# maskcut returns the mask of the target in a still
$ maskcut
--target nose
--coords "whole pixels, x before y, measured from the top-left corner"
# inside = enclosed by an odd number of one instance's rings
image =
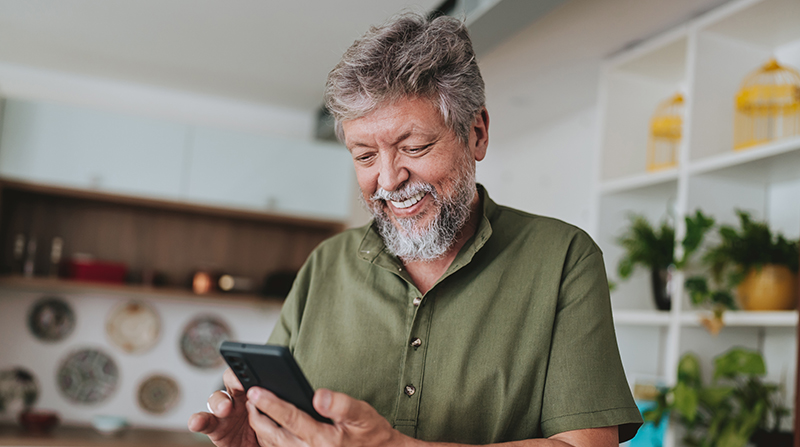
[[[407,168],[398,163],[394,157],[388,156],[390,157],[381,157],[380,164],[380,170],[378,179],[378,183],[381,188],[387,191],[393,191],[399,188],[402,184],[408,180],[409,174]]]

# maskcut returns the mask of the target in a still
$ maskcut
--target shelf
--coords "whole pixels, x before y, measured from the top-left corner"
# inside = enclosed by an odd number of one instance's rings
[[[648,187],[676,181],[678,177],[678,167],[655,172],[651,172],[633,175],[613,180],[605,181],[600,185],[600,189],[603,194],[607,194],[630,191],[636,189]]]
[[[65,293],[76,294],[99,294],[122,295],[132,298],[153,299],[212,304],[220,304],[251,307],[261,306],[280,307],[284,298],[260,296],[253,294],[245,294],[233,293],[229,294],[219,293],[213,293],[198,295],[187,289],[168,287],[156,287],[137,285],[122,285],[68,280],[56,278],[28,278],[17,276],[2,276],[0,280],[0,288],[10,288],[35,292],[61,294]]]
[[[616,71],[629,73],[659,82],[674,84],[684,82],[686,73],[687,39],[688,28],[683,26],[657,37],[621,56],[613,62],[615,72]]]
[[[129,428],[114,436],[104,435],[99,433],[90,427],[76,426],[59,426],[49,433],[33,433],[27,432],[17,425],[2,424],[0,428],[0,446],[56,446],[60,447],[77,446],[105,447],[138,446],[146,445],[151,447],[182,446],[200,447],[213,445],[206,437],[193,434],[187,431],[177,431],[139,428]]]
[[[785,166],[787,162],[797,162],[800,158],[800,137],[792,137],[778,140],[759,146],[739,151],[732,150],[728,153],[709,157],[693,162],[689,166],[690,174],[695,175],[719,172],[726,170],[732,170],[737,167],[747,164],[746,168],[751,172],[763,176],[765,170],[772,171],[781,166]],[[800,169],[794,170],[795,178],[799,175]]]
[[[796,327],[798,323],[798,311],[726,311],[723,315],[723,321],[727,327]],[[711,315],[710,312],[704,311],[683,312],[680,318],[682,326],[700,326],[700,317]]]
[[[765,0],[757,2],[753,1],[732,3],[720,9],[718,14],[711,13],[705,20],[709,24],[701,23],[702,31],[712,33],[756,46],[775,48],[793,41],[800,40],[800,4],[795,0]]]
[[[344,223],[340,221],[297,217],[283,214],[260,212],[244,209],[219,206],[202,205],[183,201],[178,201],[154,199],[122,194],[113,194],[105,192],[65,187],[17,180],[5,177],[0,177],[0,189],[50,196],[60,198],[81,200],[155,210],[178,212],[194,215],[213,216],[248,221],[273,223],[277,225],[282,225],[338,232],[344,228]]]
[[[798,323],[798,311],[726,311],[723,315],[724,324],[729,327],[795,327]],[[672,314],[668,311],[646,310],[631,310],[623,309],[613,311],[615,325],[631,326],[668,326],[672,318]],[[704,316],[710,316],[710,312],[704,311],[690,311],[681,313],[680,322],[682,326],[701,326],[700,319]]]
[[[613,312],[615,325],[638,326],[667,326],[670,322],[671,316],[669,311],[645,310],[616,310]]]

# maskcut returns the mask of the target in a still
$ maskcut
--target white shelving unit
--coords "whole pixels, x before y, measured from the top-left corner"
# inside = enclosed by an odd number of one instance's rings
[[[744,77],[774,57],[784,65],[800,68],[800,0],[743,0],[731,2],[607,61],[603,71],[599,97],[597,173],[593,212],[593,234],[605,254],[610,279],[619,284],[611,295],[620,348],[629,381],[642,377],[658,378],[666,384],[675,383],[679,357],[690,350],[701,356],[705,375],[710,376],[713,357],[736,345],[762,350],[767,361],[768,379],[785,383],[787,403],[792,404],[794,395],[798,312],[725,312],[725,327],[717,337],[711,335],[699,324],[704,312],[691,307],[683,289],[684,274],[678,271],[672,284],[673,305],[670,311],[655,310],[648,271],[637,271],[628,281],[617,281],[616,267],[622,253],[615,241],[627,225],[629,213],[644,214],[653,224],[669,218],[676,226],[676,239],[681,240],[685,232],[684,217],[699,209],[721,223],[738,224],[734,209],[745,209],[788,237],[800,237],[800,137],[782,139],[742,151],[733,151],[734,98]],[[654,172],[645,170],[649,121],[658,104],[679,91],[685,96],[683,135],[676,168]],[[670,429],[665,445],[681,445]]]

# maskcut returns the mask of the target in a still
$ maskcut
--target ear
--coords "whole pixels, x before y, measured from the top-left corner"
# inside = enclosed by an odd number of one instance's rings
[[[471,150],[476,161],[480,161],[485,157],[488,145],[488,139],[489,117],[487,109],[484,107],[475,117],[470,131],[469,142]]]

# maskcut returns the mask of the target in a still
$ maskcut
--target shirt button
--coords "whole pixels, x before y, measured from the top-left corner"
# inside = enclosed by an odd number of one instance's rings
[[[422,344],[422,343],[421,339],[417,338],[413,338],[410,344],[415,350],[421,346]]]
[[[415,394],[416,390],[414,386],[412,385],[406,385],[404,391],[406,395],[410,397]]]
[[[415,297],[412,302],[414,306],[419,306],[421,304],[422,300],[422,298],[420,297]]]

